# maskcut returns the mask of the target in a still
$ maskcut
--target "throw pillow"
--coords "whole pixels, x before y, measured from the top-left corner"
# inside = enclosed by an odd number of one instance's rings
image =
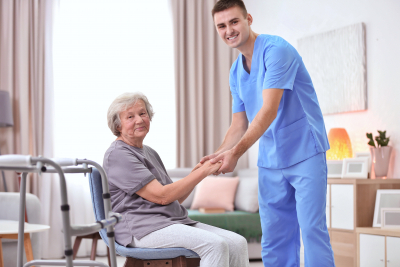
[[[258,179],[257,175],[252,177],[240,177],[239,183],[235,199],[235,209],[243,211],[250,212],[254,213],[258,211],[259,207],[258,198]]]
[[[191,209],[208,208],[223,208],[227,211],[234,211],[234,201],[237,188],[239,181],[239,177],[229,178],[222,178],[206,177],[203,181],[198,184],[195,193]]]

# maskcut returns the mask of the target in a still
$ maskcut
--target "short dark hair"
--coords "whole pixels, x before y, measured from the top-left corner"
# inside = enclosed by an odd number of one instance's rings
[[[246,19],[247,14],[247,10],[243,1],[241,0],[220,0],[216,2],[212,10],[212,16],[214,19],[214,14],[218,12],[220,12],[235,6],[237,6],[242,9],[243,14]]]

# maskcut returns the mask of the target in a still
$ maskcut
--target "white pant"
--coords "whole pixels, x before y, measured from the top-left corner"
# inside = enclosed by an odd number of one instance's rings
[[[198,223],[192,226],[180,224],[174,224],[151,233],[139,240],[135,238],[129,246],[131,247],[150,248],[159,248],[182,247],[196,252],[201,258],[200,267],[248,267],[249,263],[247,242],[244,237],[233,232],[202,223]]]

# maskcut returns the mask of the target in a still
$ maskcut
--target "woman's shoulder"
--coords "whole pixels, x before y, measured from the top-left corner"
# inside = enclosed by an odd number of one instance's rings
[[[149,146],[145,145],[143,145],[143,150],[148,154],[154,155],[158,157],[159,157],[158,153],[155,151],[157,150],[155,150]]]
[[[115,159],[120,162],[125,160],[123,159],[129,159],[129,162],[130,160],[138,158],[143,157],[143,151],[141,154],[140,148],[136,149],[133,147],[120,140],[115,140],[115,141],[111,143],[110,147],[107,150],[105,154],[105,160],[114,159]]]

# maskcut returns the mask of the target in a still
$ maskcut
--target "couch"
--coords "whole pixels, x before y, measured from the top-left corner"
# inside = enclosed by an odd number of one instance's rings
[[[249,259],[261,259],[261,228],[260,219],[258,211],[258,169],[244,169],[233,173],[222,174],[218,177],[239,177],[239,184],[237,189],[234,203],[235,209],[233,212],[228,212],[216,214],[207,214],[201,213],[197,210],[190,210],[196,189],[194,190],[182,204],[186,208],[188,209],[189,217],[194,220],[198,221],[235,232],[244,236],[248,241]],[[179,168],[167,170],[170,177],[174,182],[187,176],[192,170],[188,168]]]

